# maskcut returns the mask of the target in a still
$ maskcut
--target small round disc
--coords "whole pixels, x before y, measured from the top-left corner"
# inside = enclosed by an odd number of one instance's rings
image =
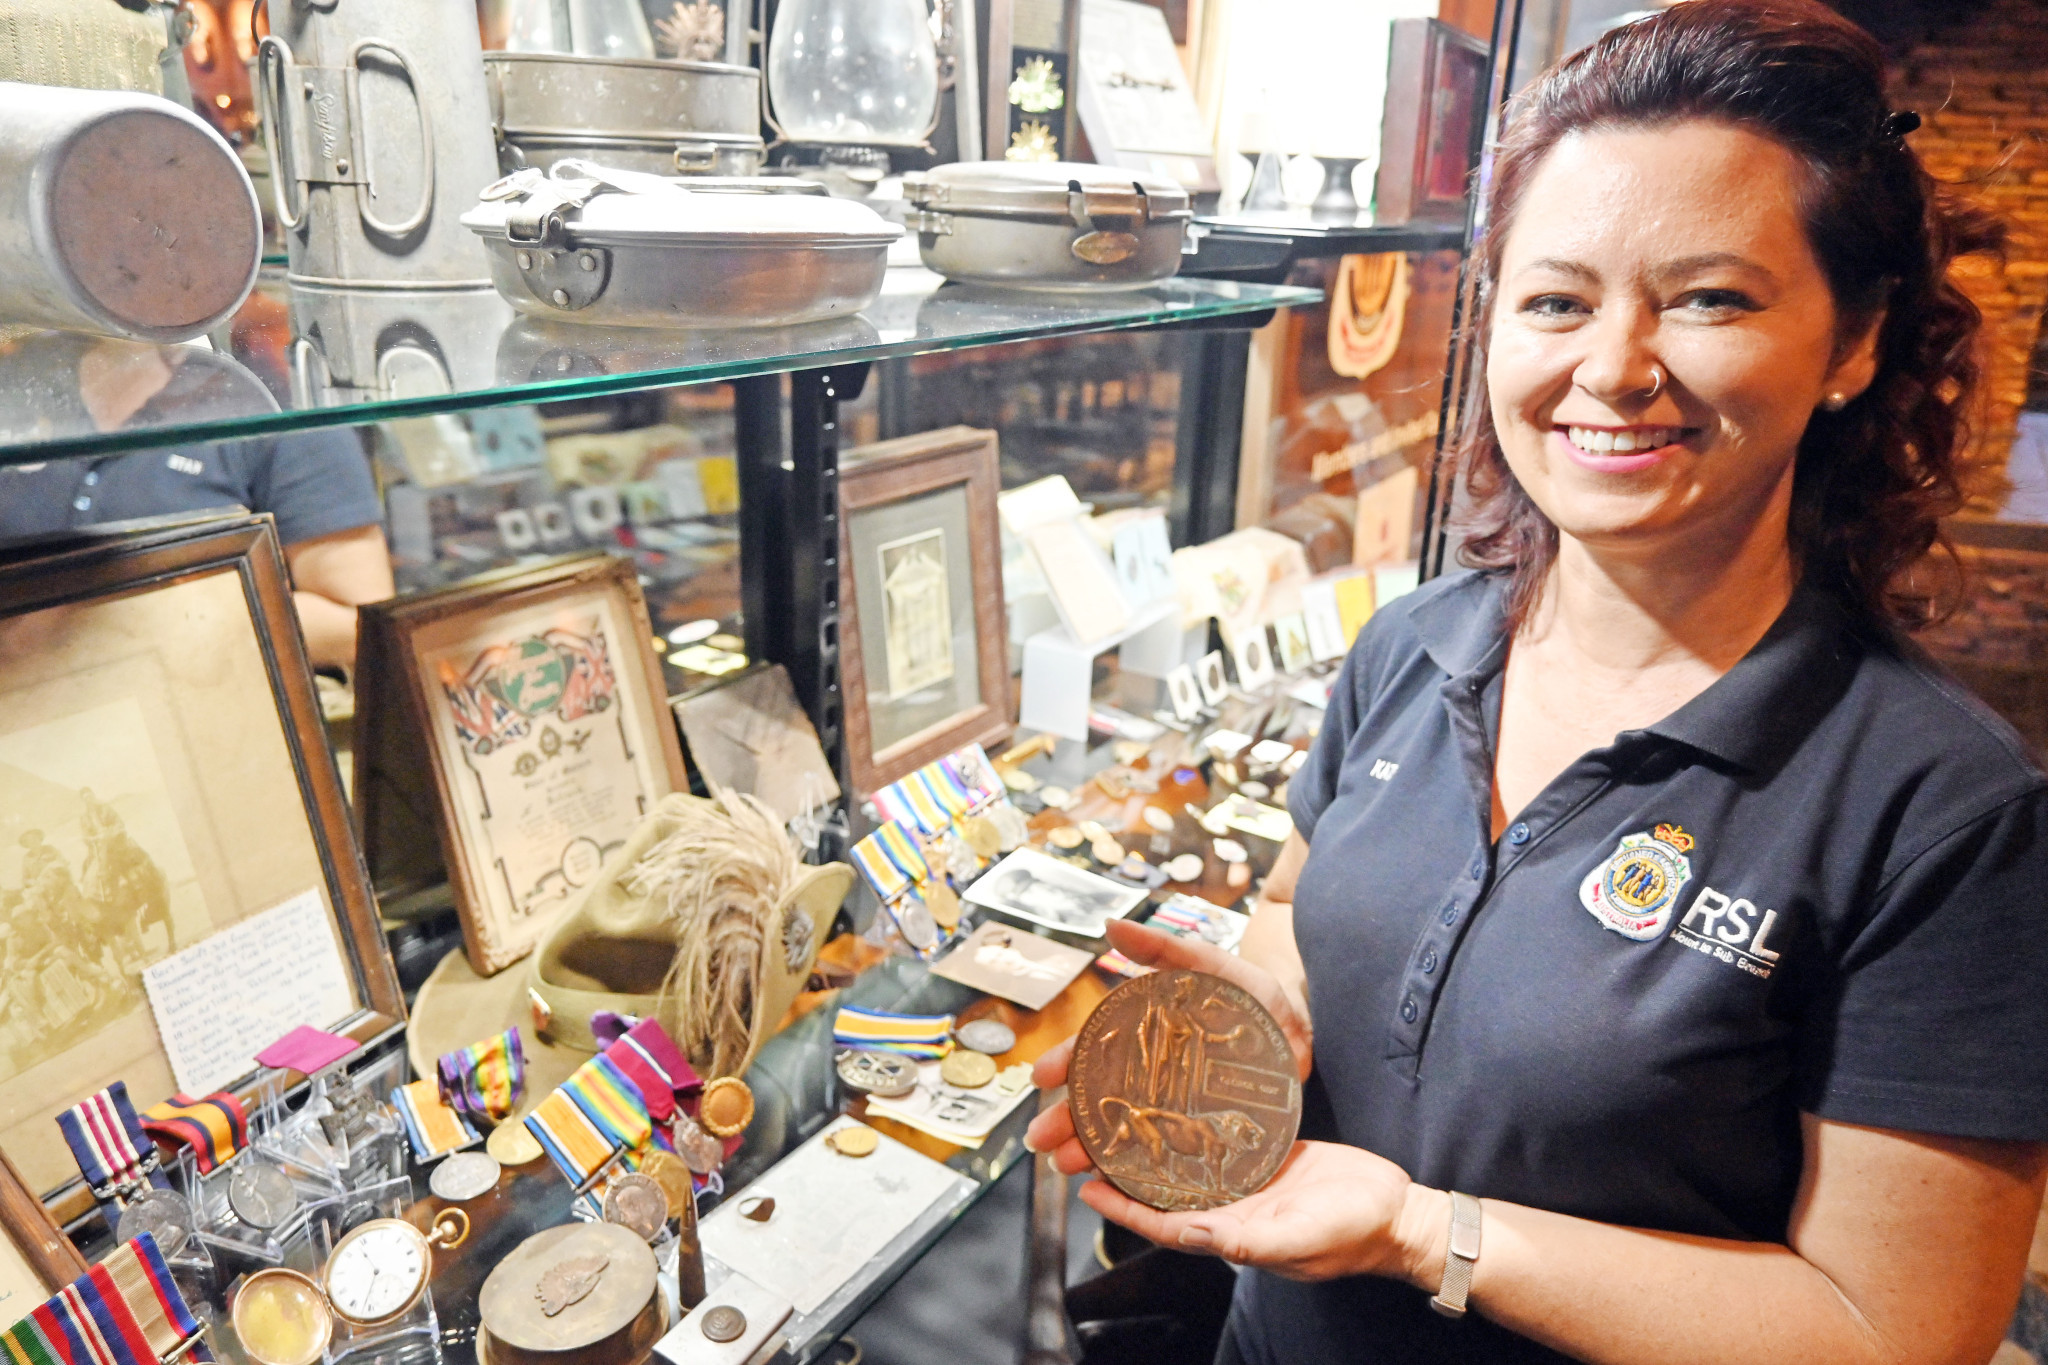
[[[678,1113],[674,1125],[674,1139],[678,1152],[691,1172],[698,1175],[708,1175],[720,1168],[725,1156],[724,1143],[707,1132],[697,1121],[686,1114]]]
[[[1064,810],[1075,802],[1071,792],[1062,787],[1048,785],[1041,788],[1036,795],[1048,806]]]
[[[1155,806],[1149,806],[1144,809],[1143,819],[1150,828],[1159,833],[1170,833],[1174,827],[1174,819],[1167,811]]]
[[[872,1129],[860,1124],[854,1124],[834,1131],[827,1137],[827,1144],[842,1155],[854,1158],[863,1158],[873,1153],[879,1144],[879,1135]]]
[[[974,1089],[985,1085],[995,1077],[997,1068],[992,1056],[977,1051],[958,1049],[948,1054],[941,1062],[941,1079],[946,1083],[961,1089]]]
[[[1235,889],[1242,889],[1250,884],[1252,874],[1248,863],[1233,863],[1227,867],[1225,880],[1228,887]]]
[[[444,1200],[458,1204],[481,1196],[496,1188],[502,1170],[500,1162],[486,1152],[464,1151],[446,1157],[434,1167],[429,1178],[429,1192]]]
[[[961,1047],[993,1057],[1010,1051],[1016,1044],[1016,1037],[1013,1030],[998,1020],[991,1018],[981,1018],[958,1024],[953,1033]]]
[[[1047,836],[1047,841],[1057,848],[1070,850],[1080,847],[1085,840],[1080,830],[1071,826],[1061,826],[1050,831]]]
[[[1191,882],[1200,879],[1204,868],[1204,862],[1200,855],[1191,853],[1180,855],[1163,864],[1163,869],[1172,880],[1179,882]]]
[[[921,950],[933,947],[938,941],[940,931],[928,903],[918,894],[913,892],[903,895],[895,904],[894,909],[896,924],[904,939],[911,947]]]
[[[1001,771],[1001,778],[1006,788],[1017,793],[1028,793],[1037,789],[1040,784],[1038,779],[1021,769],[1004,767]]]
[[[746,1333],[747,1320],[742,1311],[729,1305],[719,1305],[704,1312],[700,1329],[705,1337],[713,1342],[723,1344],[737,1340]]]
[[[1104,838],[1093,843],[1090,850],[1092,856],[1100,863],[1107,865],[1114,865],[1121,862],[1127,851],[1114,839]]]
[[[710,1081],[703,1090],[699,1106],[698,1123],[714,1137],[735,1137],[744,1130],[754,1115],[754,1101],[751,1091],[744,1081],[736,1077],[722,1077]]]
[[[523,1122],[507,1119],[492,1130],[485,1143],[485,1151],[504,1167],[522,1166],[541,1159],[545,1153],[540,1143],[528,1130]]]
[[[720,623],[712,619],[697,619],[676,627],[668,632],[668,640],[671,645],[681,646],[705,641],[719,632]]]
[[[227,1194],[228,1205],[238,1219],[250,1228],[266,1231],[282,1225],[299,1204],[298,1195],[288,1176],[276,1166],[256,1161],[252,1156],[245,1157],[229,1180]]]
[[[986,816],[974,815],[961,820],[960,829],[962,837],[981,859],[992,859],[1000,853],[1002,841],[1001,833],[994,822]]]
[[[688,1166],[684,1159],[671,1152],[655,1150],[644,1159],[640,1173],[655,1181],[661,1187],[667,1206],[667,1218],[673,1220],[681,1218],[687,1209],[694,1207],[694,1187]]]
[[[923,891],[925,906],[932,920],[939,929],[949,932],[958,925],[961,914],[961,905],[957,894],[942,877],[936,877],[926,884]]]
[[[1213,841],[1213,848],[1218,858],[1227,863],[1240,864],[1247,861],[1248,853],[1244,845],[1233,839],[1219,838]]]
[[[1267,784],[1254,780],[1247,780],[1239,785],[1237,790],[1239,794],[1256,800],[1263,801],[1271,795],[1271,789]]]
[[[1096,843],[1109,838],[1109,833],[1105,826],[1098,821],[1092,820],[1085,820],[1078,823],[1076,827],[1083,838],[1092,843]]]
[[[856,1049],[839,1055],[835,1068],[842,1082],[850,1089],[887,1098],[909,1094],[916,1087],[917,1069],[914,1063],[900,1054],[875,1050]]]
[[[603,1220],[626,1228],[651,1243],[667,1222],[669,1203],[666,1192],[658,1181],[643,1173],[633,1172],[611,1178],[603,1202]]]
[[[1238,986],[1206,974],[1172,968],[1137,977],[1113,989],[1095,1008],[1077,1034],[1068,1082],[1077,1138],[1102,1174],[1132,1198],[1164,1210],[1200,1210],[1232,1202],[1259,1190],[1277,1173],[1291,1149],[1301,1120],[1301,1089],[1292,1050],[1279,1026],[1253,996]]]
[[[1132,880],[1144,881],[1150,871],[1150,866],[1141,855],[1134,852],[1127,854],[1117,868],[1120,875]]]
[[[186,1246],[194,1230],[193,1214],[187,1200],[171,1190],[148,1187],[121,1211],[116,1231],[117,1242],[125,1243],[144,1233],[152,1234],[158,1247],[166,1258],[175,1258]]]
[[[332,1308],[314,1280],[300,1272],[279,1267],[259,1270],[244,1281],[236,1294],[230,1320],[245,1355],[257,1365],[312,1365],[321,1360],[333,1332]]]

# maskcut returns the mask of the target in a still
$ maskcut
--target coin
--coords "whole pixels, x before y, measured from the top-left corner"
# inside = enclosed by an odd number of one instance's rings
[[[714,1137],[732,1137],[743,1131],[754,1115],[754,1101],[751,1091],[744,1081],[736,1077],[722,1077],[710,1081],[703,1090],[699,1104],[698,1123]]]
[[[1127,854],[1117,868],[1118,874],[1130,880],[1139,881],[1146,880],[1151,869],[1142,856],[1134,852]]]
[[[1078,1138],[1101,1174],[1134,1199],[1164,1210],[1199,1210],[1236,1201],[1262,1188],[1282,1167],[1300,1126],[1301,1096],[1293,1055],[1278,1025],[1249,993],[1207,974],[1175,969],[1143,975],[1118,986],[1097,1005],[1077,1035],[1069,1077],[1070,1101]]]
[[[1125,854],[1124,848],[1114,839],[1104,838],[1093,842],[1090,851],[1092,856],[1100,863],[1107,865],[1114,865],[1122,861]]]
[[[434,1167],[429,1179],[430,1192],[443,1200],[458,1203],[476,1198],[494,1189],[501,1175],[501,1162],[485,1152],[465,1151],[450,1155]]]
[[[640,1172],[660,1185],[667,1207],[667,1216],[671,1221],[683,1217],[686,1210],[694,1208],[694,1186],[688,1166],[682,1158],[671,1152],[655,1150],[644,1159]]]
[[[991,819],[982,815],[972,815],[964,818],[959,825],[961,836],[981,859],[993,859],[1001,850],[1001,833]]]
[[[1219,838],[1213,841],[1213,848],[1218,858],[1227,863],[1238,864],[1246,862],[1248,854],[1244,846],[1234,839]]]
[[[724,1344],[737,1340],[745,1333],[747,1326],[746,1317],[740,1310],[729,1305],[719,1305],[706,1311],[703,1316],[700,1329],[705,1337],[716,1343]]]
[[[874,1130],[863,1125],[853,1124],[835,1131],[827,1137],[827,1144],[842,1155],[854,1158],[866,1157],[876,1150],[880,1137]]]
[[[896,923],[904,939],[911,947],[921,950],[933,947],[938,942],[939,934],[937,923],[926,901],[913,891],[902,896],[894,905]]]
[[[1062,787],[1048,785],[1043,787],[1036,793],[1045,805],[1058,809],[1065,809],[1074,803],[1074,798],[1070,791]]]
[[[1159,807],[1149,806],[1144,809],[1142,818],[1151,829],[1162,834],[1172,832],[1175,822],[1169,813]]]
[[[1204,868],[1204,862],[1200,855],[1190,853],[1180,855],[1163,864],[1163,869],[1172,880],[1179,882],[1191,882],[1200,878]]]
[[[1015,793],[1030,793],[1040,786],[1039,780],[1024,770],[1015,768],[1002,768],[999,773],[1006,788]]]
[[[1267,784],[1254,780],[1248,780],[1239,785],[1237,790],[1238,794],[1256,800],[1263,801],[1271,795],[1271,789]]]
[[[184,1249],[193,1231],[193,1213],[184,1198],[169,1190],[149,1186],[121,1211],[116,1233],[118,1243],[126,1243],[145,1233],[152,1234],[158,1247],[165,1258],[174,1258]]]
[[[965,1022],[956,1026],[953,1034],[962,1047],[993,1057],[1009,1051],[1016,1045],[1016,1037],[1013,1030],[998,1020],[990,1018],[982,1018]]]
[[[607,1189],[603,1203],[603,1220],[626,1228],[647,1241],[652,1242],[667,1222],[669,1205],[667,1195],[660,1183],[646,1174],[635,1172],[613,1177]]]
[[[494,1128],[486,1140],[485,1151],[505,1167],[523,1166],[539,1159],[544,1155],[544,1150],[522,1121],[506,1120]]]
[[[1046,839],[1055,847],[1066,850],[1077,848],[1085,841],[1081,830],[1071,826],[1061,826],[1050,831]]]
[[[963,1089],[974,1089],[985,1085],[994,1078],[997,1068],[993,1059],[985,1053],[964,1049],[957,1049],[947,1054],[941,1063],[940,1074],[944,1083]]]
[[[276,1166],[258,1162],[251,1156],[244,1158],[228,1182],[227,1201],[230,1209],[241,1222],[253,1229],[267,1231],[282,1225],[299,1203],[296,1190],[284,1172]]]
[[[1076,827],[1083,838],[1091,843],[1098,843],[1109,838],[1109,832],[1100,822],[1093,820],[1085,820],[1078,823]]]
[[[961,913],[961,905],[957,894],[942,877],[936,877],[924,887],[925,906],[933,921],[941,930],[950,931],[958,925]]]
[[[916,1087],[917,1071],[915,1064],[900,1054],[875,1050],[857,1049],[841,1054],[835,1063],[840,1080],[851,1089],[888,1098],[909,1094]]]
[[[676,1116],[672,1133],[678,1151],[691,1171],[698,1175],[709,1175],[722,1165],[725,1153],[722,1142],[708,1133],[691,1116],[679,1112]]]

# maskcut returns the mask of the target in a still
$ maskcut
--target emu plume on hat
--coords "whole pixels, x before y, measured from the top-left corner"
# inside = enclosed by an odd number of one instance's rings
[[[527,1090],[519,1110],[527,1112],[600,1048],[589,1022],[598,1009],[659,1020],[703,1077],[741,1075],[799,994],[854,876],[847,864],[803,865],[774,813],[750,796],[724,791],[709,799],[680,794],[664,798],[526,960],[488,978],[477,977],[460,949],[446,956],[419,990],[409,1029],[409,1053],[416,1074],[432,1076],[438,1056],[517,1024],[528,1059]]]

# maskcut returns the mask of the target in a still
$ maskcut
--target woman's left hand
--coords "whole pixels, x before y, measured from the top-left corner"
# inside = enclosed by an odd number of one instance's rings
[[[1167,1213],[1142,1205],[1098,1177],[1082,1187],[1079,1197],[1100,1214],[1161,1245],[1216,1255],[1236,1264],[1259,1267],[1290,1279],[1313,1281],[1360,1274],[1380,1274],[1410,1280],[1426,1254],[1428,1220],[1445,1196],[1414,1184],[1396,1164],[1362,1149],[1340,1144],[1298,1141],[1284,1167],[1263,1189],[1232,1204],[1200,1212]]]

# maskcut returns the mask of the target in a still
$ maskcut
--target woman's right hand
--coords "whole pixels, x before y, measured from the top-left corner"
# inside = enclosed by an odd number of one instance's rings
[[[1159,969],[1183,968],[1215,975],[1247,991],[1265,1008],[1279,1026],[1294,1055],[1300,1077],[1305,1081],[1312,1066],[1313,1041],[1310,1021],[1296,1009],[1277,977],[1265,969],[1200,940],[1177,936],[1129,922],[1113,920],[1108,927],[1109,943],[1131,961]],[[1078,1174],[1093,1165],[1077,1138],[1070,1106],[1061,1103],[1039,1114],[1027,1130],[1025,1142],[1030,1151],[1052,1154],[1056,1168],[1066,1175]],[[1034,1066],[1033,1081],[1042,1092],[1065,1085],[1076,1040],[1071,1037],[1045,1053]]]

